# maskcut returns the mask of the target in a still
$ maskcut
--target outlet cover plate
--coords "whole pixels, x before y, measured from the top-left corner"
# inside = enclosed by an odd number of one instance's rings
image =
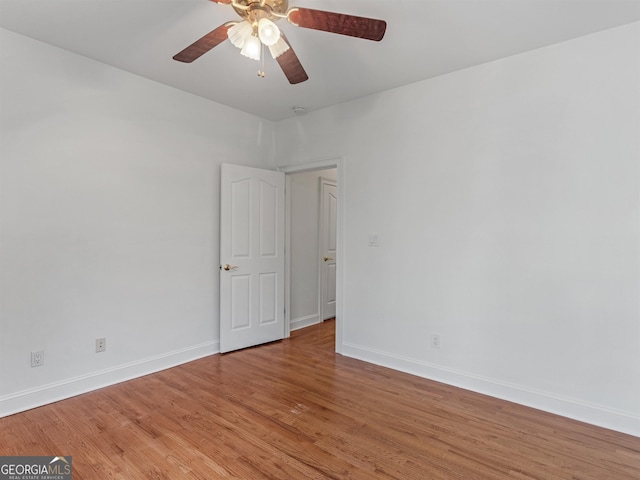
[[[104,352],[106,349],[106,338],[97,338],[95,342],[95,347],[96,353]]]
[[[31,367],[43,366],[44,362],[44,351],[34,351],[32,352],[31,353]]]

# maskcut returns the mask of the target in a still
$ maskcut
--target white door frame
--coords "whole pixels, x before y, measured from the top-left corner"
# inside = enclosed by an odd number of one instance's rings
[[[344,254],[344,241],[343,237],[344,227],[344,192],[345,188],[344,175],[344,157],[338,156],[297,165],[278,168],[278,170],[287,174],[285,192],[286,192],[285,209],[286,222],[285,230],[285,337],[290,337],[290,313],[291,309],[290,292],[291,262],[291,246],[290,242],[291,228],[291,178],[289,174],[336,168],[337,172],[338,195],[337,206],[337,251],[336,290],[336,338],[335,351],[341,354],[343,350],[343,326],[345,320],[343,316],[343,284],[345,259]]]

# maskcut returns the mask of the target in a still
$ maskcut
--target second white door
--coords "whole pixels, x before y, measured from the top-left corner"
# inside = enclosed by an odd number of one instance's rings
[[[335,182],[327,179],[320,178],[321,188],[320,243],[320,286],[321,320],[324,320],[335,317],[336,311],[336,262],[337,240],[337,186]]]

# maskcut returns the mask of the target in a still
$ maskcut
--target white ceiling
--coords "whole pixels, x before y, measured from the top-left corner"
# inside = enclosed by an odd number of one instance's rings
[[[0,0],[0,26],[7,29],[156,81],[271,120],[280,120],[294,115],[292,107],[300,104],[311,111],[374,93],[620,25],[640,20],[640,0],[290,0],[290,5],[344,13],[387,20],[387,33],[381,43],[295,27],[283,20],[279,23],[311,79],[298,85],[290,85],[274,60],[267,59],[265,79],[257,77],[258,62],[242,57],[230,42],[225,42],[191,64],[176,62],[171,56],[223,23],[240,18],[230,6],[203,0]]]

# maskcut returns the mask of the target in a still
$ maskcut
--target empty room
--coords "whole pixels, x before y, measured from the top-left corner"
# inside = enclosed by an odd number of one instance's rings
[[[637,479],[640,475],[640,0],[0,0],[0,479],[594,479]]]

